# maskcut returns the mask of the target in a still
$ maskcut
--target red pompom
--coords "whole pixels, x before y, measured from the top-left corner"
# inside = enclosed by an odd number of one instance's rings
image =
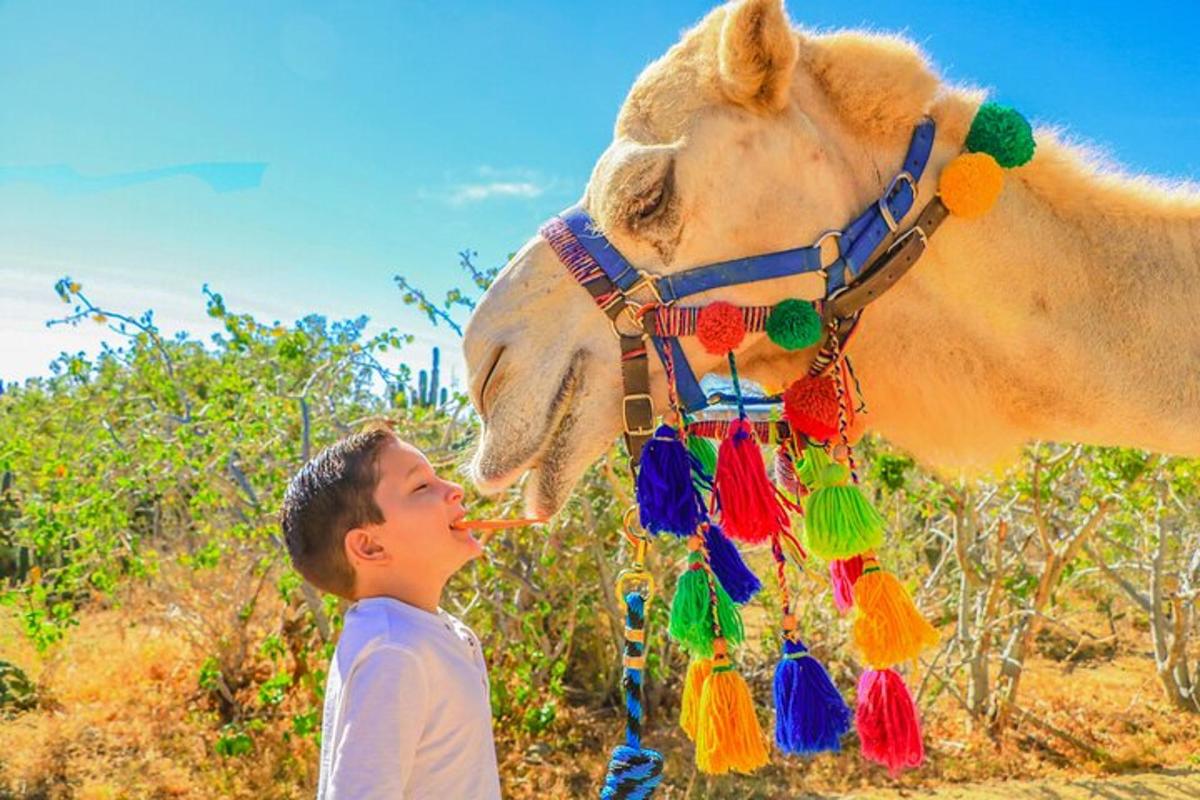
[[[716,355],[725,355],[738,347],[746,335],[745,321],[741,310],[732,304],[722,301],[717,301],[702,308],[697,314],[696,335],[703,347],[710,353]]]
[[[784,394],[784,415],[793,430],[815,440],[824,441],[831,439],[838,433],[838,404],[835,380],[832,376],[811,377],[807,376],[793,382]],[[853,420],[853,408],[847,396],[847,425]]]
[[[918,767],[924,762],[924,749],[916,709],[909,691],[900,675],[891,669],[865,671],[859,680],[856,716],[856,725],[864,757],[888,767],[893,777],[906,767]]]

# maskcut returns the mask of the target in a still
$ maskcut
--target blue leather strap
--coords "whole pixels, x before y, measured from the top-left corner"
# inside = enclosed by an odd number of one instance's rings
[[[593,228],[593,221],[581,205],[575,204],[559,215],[579,242],[588,252],[612,282],[623,292],[628,290],[638,281],[639,273],[602,234]]]
[[[840,234],[838,259],[826,269],[826,299],[847,286],[913,207],[916,200],[916,189],[929,159],[935,134],[935,123],[926,117],[913,132],[902,169],[887,187],[883,196],[854,219]],[[654,277],[655,289],[663,302],[671,302],[701,292],[721,287],[821,271],[821,249],[819,244],[700,266],[678,274]],[[593,221],[581,205],[574,205],[559,215],[575,238],[622,294],[630,291],[643,277],[593,225]],[[650,336],[662,362],[668,347],[674,367],[677,396],[685,411],[693,412],[708,406],[708,402],[677,338],[665,338]]]
[[[675,375],[676,393],[683,410],[693,412],[707,407],[708,403],[707,398],[702,390],[679,341],[675,338],[650,337],[658,353],[660,361],[665,364],[664,350],[669,347]]]
[[[871,256],[891,232],[880,205],[886,206],[897,226],[912,208],[916,199],[914,190],[926,167],[934,139],[935,125],[932,119],[926,118],[914,130],[902,170],[912,177],[911,185],[907,179],[895,178],[880,201],[869,207],[844,230],[840,242],[842,257],[827,269],[826,297],[848,285],[846,271],[850,272],[851,277],[856,276]]]
[[[665,303],[715,288],[818,271],[821,266],[820,247],[807,246],[768,254],[741,258],[699,267],[674,275],[661,276],[656,282],[659,294]]]

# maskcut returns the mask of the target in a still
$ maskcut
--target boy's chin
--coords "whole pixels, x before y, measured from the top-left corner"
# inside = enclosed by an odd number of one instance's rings
[[[464,560],[463,564],[482,556],[484,551],[483,545],[473,536],[464,532],[464,538],[460,540],[461,547],[460,549],[463,554]]]

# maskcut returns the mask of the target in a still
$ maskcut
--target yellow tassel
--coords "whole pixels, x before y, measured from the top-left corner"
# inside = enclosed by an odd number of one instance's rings
[[[913,659],[924,649],[937,644],[939,637],[938,633],[915,607],[908,592],[895,576],[881,569],[875,559],[864,559],[864,572],[854,585],[854,596],[857,613],[853,626],[853,637],[865,660],[873,668],[879,670]]]
[[[696,764],[699,770],[708,774],[722,774],[731,771],[747,774],[765,765],[768,759],[763,733],[756,715],[749,688],[740,674],[723,658],[714,659],[711,675],[704,682],[701,696],[696,739]]]
[[[689,663],[686,675],[681,705],[680,718],[680,725],[690,739],[695,740],[697,722],[701,700],[702,689],[712,671],[712,659],[694,658]]]

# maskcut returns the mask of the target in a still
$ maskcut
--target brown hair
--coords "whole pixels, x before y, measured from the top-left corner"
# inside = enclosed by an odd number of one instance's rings
[[[355,570],[344,553],[344,535],[353,528],[369,524],[382,524],[386,519],[373,498],[378,481],[378,455],[384,444],[397,438],[389,420],[370,421],[363,429],[328,446],[307,462],[292,478],[285,493],[279,518],[293,566],[307,581],[320,590],[351,600],[355,587]]]

